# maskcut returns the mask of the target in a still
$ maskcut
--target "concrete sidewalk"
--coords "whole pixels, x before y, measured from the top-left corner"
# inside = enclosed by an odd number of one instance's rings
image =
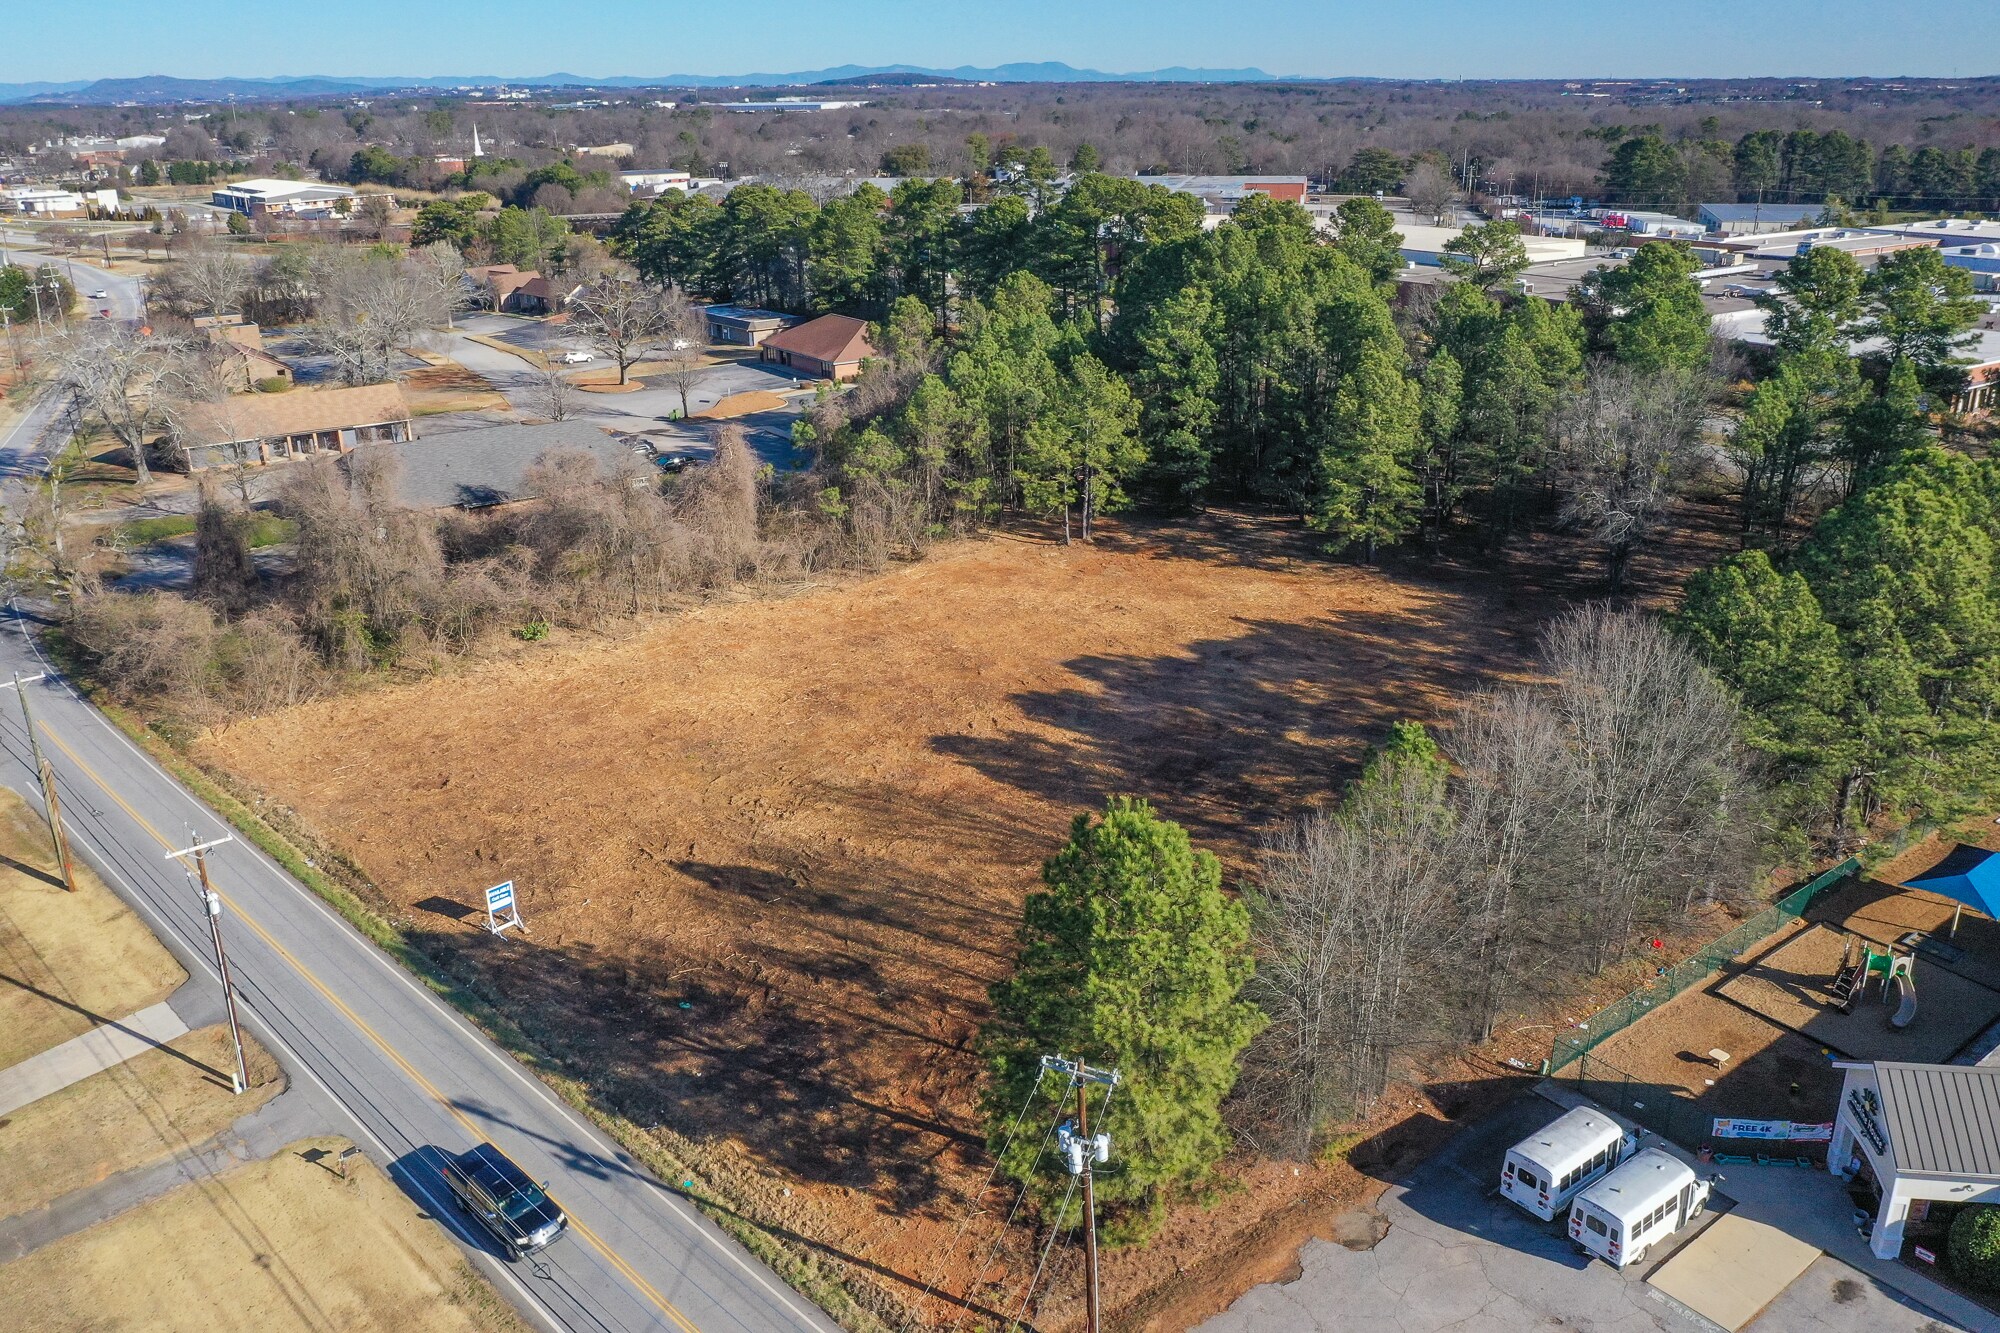
[[[1817,1247],[1842,1263],[1899,1292],[1950,1322],[1948,1326],[1976,1333],[2000,1333],[2000,1316],[1934,1281],[1908,1265],[1876,1258],[1851,1220],[1853,1207],[1843,1182],[1820,1170],[1733,1165],[1724,1168],[1725,1179],[1718,1189],[1736,1201],[1738,1214],[1767,1223]]]
[[[117,1021],[109,1022],[0,1072],[0,1117],[79,1081],[160,1046],[190,1031],[168,1002],[161,1002]]]

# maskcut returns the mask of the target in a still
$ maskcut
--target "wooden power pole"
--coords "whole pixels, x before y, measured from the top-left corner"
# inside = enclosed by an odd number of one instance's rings
[[[224,996],[228,1023],[234,1048],[235,1062],[232,1078],[234,1092],[239,1095],[247,1090],[247,1069],[241,1037],[233,984],[220,928],[221,900],[211,885],[206,867],[206,852],[214,847],[234,840],[231,834],[168,853],[167,860],[192,858],[197,871],[203,911],[209,923],[212,943]]]
[[[44,796],[45,814],[64,887],[71,892],[75,891],[74,873],[68,844],[61,825],[60,810],[53,770],[40,748],[37,731],[25,686],[46,679],[46,672],[25,678],[16,673],[11,683],[19,698],[25,728],[30,746],[33,765]]]
[[[1088,1122],[1087,1099],[1091,1086],[1099,1085],[1113,1089],[1122,1078],[1118,1069],[1093,1069],[1081,1060],[1071,1061],[1058,1055],[1041,1057],[1044,1070],[1065,1074],[1077,1097],[1074,1131],[1067,1124],[1059,1129],[1059,1142],[1072,1175],[1080,1176],[1085,1211],[1086,1309],[1086,1333],[1100,1333],[1099,1264],[1094,1205],[1093,1166],[1108,1160],[1110,1141],[1108,1133],[1090,1134]]]

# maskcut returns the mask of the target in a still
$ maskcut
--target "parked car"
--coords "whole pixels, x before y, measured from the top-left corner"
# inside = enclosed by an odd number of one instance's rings
[[[590,351],[576,350],[566,350],[554,359],[561,364],[585,364],[594,361],[594,356]]]
[[[654,464],[664,472],[677,473],[684,470],[692,461],[688,456],[680,454],[672,454],[662,453],[656,455],[653,460]]]
[[[531,1177],[491,1144],[482,1144],[447,1161],[442,1173],[458,1204],[498,1240],[512,1258],[521,1258],[545,1248],[560,1236],[568,1224],[566,1215]]]

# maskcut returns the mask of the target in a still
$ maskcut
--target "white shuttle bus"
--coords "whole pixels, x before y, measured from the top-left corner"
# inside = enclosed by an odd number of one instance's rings
[[[1631,1155],[1637,1146],[1636,1138],[1599,1109],[1582,1107],[1569,1111],[1509,1150],[1504,1157],[1500,1193],[1544,1221],[1553,1221],[1577,1192]]]
[[[1661,1149],[1650,1147],[1580,1194],[1572,1205],[1568,1230],[1572,1239],[1588,1252],[1620,1268],[1641,1260],[1652,1246],[1670,1236],[1700,1215],[1709,1197],[1713,1179],[1700,1179],[1690,1167]]]

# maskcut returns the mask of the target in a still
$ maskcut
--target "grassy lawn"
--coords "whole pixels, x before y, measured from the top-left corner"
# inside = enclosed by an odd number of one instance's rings
[[[527,1327],[465,1262],[449,1238],[373,1165],[356,1157],[343,1180],[332,1164],[347,1141],[326,1137],[294,1143],[273,1157],[188,1186],[0,1267],[0,1289],[10,1294],[0,1309],[0,1330],[144,1330],[150,1333],[265,1333],[292,1329],[439,1333],[526,1333]]]
[[[284,1079],[271,1055],[246,1036],[249,1090],[240,1097],[231,1092],[229,1077],[234,1059],[226,1025],[202,1028],[20,1108],[5,1120],[0,1141],[0,1214],[16,1215],[28,1212],[121,1171],[150,1164],[200,1145],[283,1090]]]
[[[144,546],[188,535],[195,531],[196,521],[193,515],[168,515],[137,520],[120,526],[119,531],[130,547]],[[272,515],[256,515],[250,530],[250,547],[259,549],[291,541],[296,533],[296,524],[291,520]]]
[[[0,1068],[74,1038],[103,1019],[117,1019],[161,1001],[186,979],[186,973],[140,920],[86,866],[76,866],[77,893],[62,889],[46,827],[36,812],[12,792],[0,791]],[[8,698],[0,706],[19,707]]]

